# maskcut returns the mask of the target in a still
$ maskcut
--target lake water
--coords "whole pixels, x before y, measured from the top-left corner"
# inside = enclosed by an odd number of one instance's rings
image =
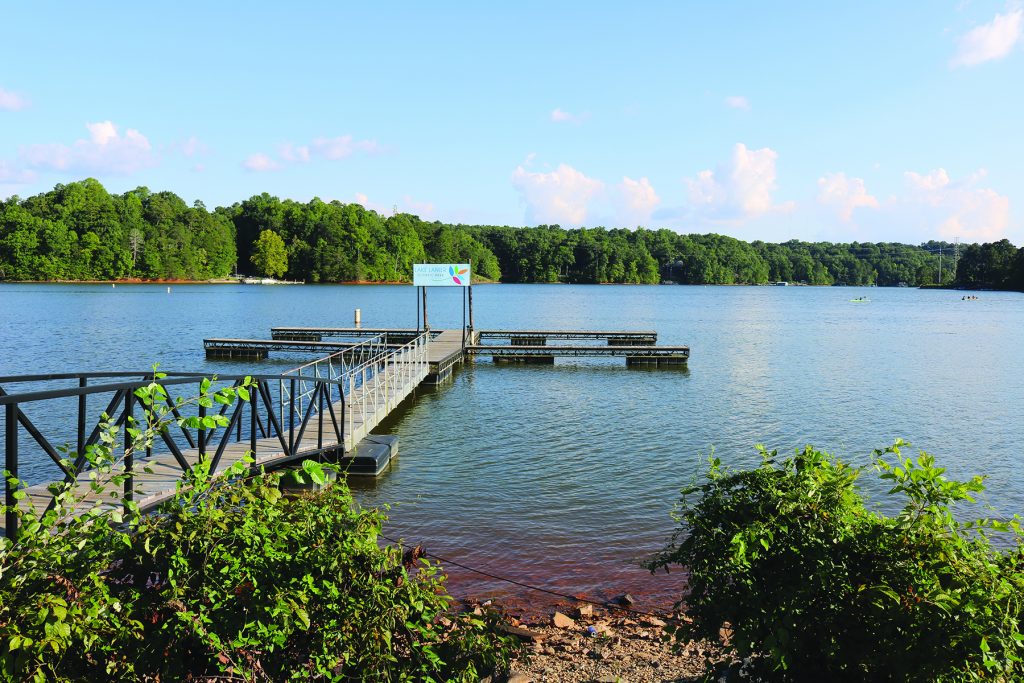
[[[863,465],[873,450],[901,437],[936,455],[953,476],[988,475],[987,502],[1001,515],[1024,512],[1024,294],[982,292],[978,301],[962,301],[960,292],[864,288],[490,285],[473,288],[477,328],[655,329],[662,344],[689,344],[692,353],[688,371],[627,369],[621,359],[561,359],[553,366],[502,366],[483,359],[460,370],[449,385],[424,391],[382,429],[400,436],[400,457],[382,479],[353,485],[364,504],[392,504],[388,535],[424,543],[427,550],[455,561],[564,592],[606,596],[629,591],[654,604],[678,596],[679,576],[651,576],[630,562],[658,549],[674,529],[669,513],[680,488],[701,472],[710,449],[731,463],[756,463],[755,443],[786,451],[811,443]],[[202,342],[206,336],[268,338],[271,326],[349,326],[358,307],[365,326],[415,327],[416,291],[410,286],[260,286],[153,285],[0,285],[0,375],[96,370],[145,369],[157,362],[166,370],[277,372],[300,363],[302,356],[277,357],[262,363],[205,361]],[[531,597],[505,584],[449,567],[456,595]],[[459,291],[436,289],[429,293],[429,319],[434,328],[458,327],[463,319]],[[858,296],[870,296],[870,304],[851,303]],[[869,494],[879,493],[867,476]]]

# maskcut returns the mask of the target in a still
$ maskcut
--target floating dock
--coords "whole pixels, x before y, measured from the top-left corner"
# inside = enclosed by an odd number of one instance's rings
[[[360,340],[383,336],[388,343],[407,343],[421,334],[424,330],[408,329],[380,328],[346,327],[342,328],[304,327],[276,327],[271,329],[271,338],[275,340],[298,341],[311,341],[318,342],[326,338],[356,339]]]
[[[323,356],[343,351],[353,350],[361,346],[363,342],[325,342],[317,340],[285,340],[281,339],[271,340],[220,338],[211,338],[203,340],[207,358],[263,360],[269,357],[270,352],[287,352],[312,353]],[[395,342],[390,343],[382,342],[385,347],[400,348],[403,344]]]
[[[144,372],[0,377],[0,406],[5,414],[4,463],[17,476],[21,431],[30,437],[28,445],[50,458],[68,481],[78,476],[76,491],[82,495],[81,511],[95,503],[114,507],[130,496],[146,511],[173,495],[183,475],[200,461],[210,461],[212,476],[218,476],[248,453],[255,457],[255,464],[272,470],[309,458],[332,458],[348,466],[353,473],[380,474],[397,452],[397,439],[370,433],[421,385],[447,382],[459,365],[474,357],[489,356],[496,362],[553,363],[557,357],[622,357],[628,366],[686,366],[690,352],[689,346],[657,346],[657,332],[629,330],[437,330],[421,333],[405,328],[274,328],[272,340],[214,338],[203,340],[207,358],[265,359],[271,352],[315,353],[318,359],[281,375],[244,374],[220,377],[219,381],[241,382],[246,376],[257,382],[251,401],[217,409],[230,420],[225,428],[189,430],[181,427],[182,435],[161,432],[159,450],[128,456],[103,479],[122,473],[130,476],[123,492],[108,490],[100,501],[90,492],[89,465],[81,455],[70,466],[24,412],[48,409],[32,405],[52,400],[78,398],[78,454],[95,444],[103,424],[123,425],[132,419],[135,391],[152,381]],[[167,388],[202,392],[203,373],[172,373],[159,381]],[[48,483],[25,488],[25,500],[44,510],[53,498]],[[25,383],[60,380],[73,381],[78,385],[54,391],[8,391],[14,386],[31,386]],[[6,533],[17,527],[14,492],[9,479],[4,499],[11,508],[1,521]],[[112,396],[102,418],[90,432],[85,428],[98,407],[94,401]],[[86,398],[91,396],[91,410],[86,412]],[[397,343],[411,334],[411,342]]]
[[[508,339],[511,345],[545,346],[548,339],[569,340],[606,340],[609,345],[628,346],[653,345],[657,343],[657,331],[608,331],[586,330],[479,330],[478,335],[480,340]]]
[[[475,355],[491,356],[494,362],[509,362],[553,364],[556,357],[625,357],[627,366],[637,365],[656,366],[676,366],[687,365],[689,356],[689,346],[612,345],[606,346],[584,345],[479,345],[467,346],[466,352]]]

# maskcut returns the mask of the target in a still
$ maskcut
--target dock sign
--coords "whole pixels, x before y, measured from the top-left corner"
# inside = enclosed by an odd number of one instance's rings
[[[419,287],[436,286],[469,287],[471,277],[471,269],[470,264],[413,264],[413,285]]]

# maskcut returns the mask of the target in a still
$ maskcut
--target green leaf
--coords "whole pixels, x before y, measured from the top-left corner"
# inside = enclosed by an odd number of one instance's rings
[[[312,460],[304,460],[302,464],[302,468],[310,477],[314,483],[320,486],[326,485],[327,477],[321,464]]]

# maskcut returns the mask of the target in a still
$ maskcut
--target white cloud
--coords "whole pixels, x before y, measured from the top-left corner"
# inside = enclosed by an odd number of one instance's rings
[[[941,237],[948,239],[959,236],[969,241],[994,241],[1005,237],[1009,224],[1009,199],[990,188],[977,187],[978,183],[988,175],[983,169],[965,179],[956,181],[952,180],[945,169],[940,168],[923,175],[909,171],[903,174],[911,192],[905,201],[913,207],[925,224],[926,229],[938,232]]]
[[[354,140],[351,134],[332,138],[320,137],[313,140],[311,147],[311,154],[330,160],[337,160],[345,158],[358,151],[371,154],[381,151],[375,140]]]
[[[951,67],[974,66],[988,61],[1000,59],[1008,55],[1020,38],[1024,27],[1024,9],[1017,8],[1009,11],[1005,14],[997,14],[991,22],[977,27],[957,39],[958,47],[957,52],[950,62]]]
[[[570,123],[575,125],[579,125],[589,118],[589,113],[585,112],[582,114],[576,115],[560,109],[561,108],[555,108],[550,115],[550,120],[557,123]]]
[[[107,121],[85,124],[90,133],[89,139],[78,139],[70,146],[59,143],[26,145],[20,148],[19,155],[24,162],[32,167],[74,172],[94,172],[120,174],[128,174],[156,165],[157,161],[147,138],[136,129],[127,129],[122,137],[115,124]]]
[[[334,161],[344,159],[358,152],[372,155],[383,151],[380,145],[374,140],[356,140],[350,135],[333,137],[317,137],[310,144],[299,145],[288,142],[279,146],[276,160],[263,153],[251,155],[244,165],[251,170],[276,170],[287,164],[308,163],[315,159]],[[252,168],[250,164],[255,164],[260,168]]]
[[[601,181],[590,178],[567,164],[561,164],[553,171],[549,173],[527,171],[523,166],[517,167],[512,176],[512,183],[526,206],[526,223],[531,224],[561,224],[577,226],[586,223],[590,202],[602,193],[604,185]]]
[[[195,136],[190,136],[185,142],[181,144],[181,153],[187,158],[191,158],[197,156],[203,156],[209,153],[209,149],[208,146]]]
[[[280,146],[279,150],[279,154],[282,159],[289,162],[296,162],[307,163],[310,159],[310,152],[309,147],[304,145],[297,146],[287,143]]]
[[[776,189],[776,161],[778,154],[770,148],[751,150],[741,143],[736,143],[730,164],[718,167],[715,171],[703,170],[694,178],[685,179],[692,210],[697,216],[714,221],[723,220],[728,221],[757,216],[770,212],[791,210],[795,205],[792,201],[777,206],[773,202],[772,194]]]
[[[747,98],[743,96],[729,96],[724,99],[724,103],[727,107],[737,109],[746,110],[750,110],[750,104]]]
[[[36,174],[29,169],[20,168],[10,162],[0,160],[0,184],[10,184],[15,185],[33,183],[36,179]]]
[[[820,204],[836,207],[844,221],[849,222],[852,218],[854,209],[859,207],[878,208],[879,204],[877,198],[867,193],[863,178],[849,178],[842,172],[836,173],[827,173],[817,181],[819,189],[817,200]]]
[[[17,111],[26,108],[29,103],[25,97],[17,93],[0,88],[0,111]]]
[[[243,167],[250,171],[257,172],[266,172],[280,169],[280,165],[275,161],[265,154],[261,153],[253,153],[243,163]]]
[[[622,182],[615,186],[613,200],[617,207],[617,216],[622,223],[628,225],[640,225],[648,223],[653,212],[660,202],[660,198],[646,177],[636,180],[624,176]]]

